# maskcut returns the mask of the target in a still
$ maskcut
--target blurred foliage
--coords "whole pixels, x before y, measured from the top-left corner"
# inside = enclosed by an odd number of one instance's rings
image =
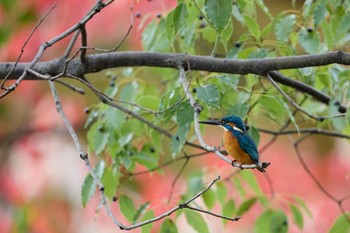
[[[145,51],[171,52],[201,55],[210,55],[235,59],[248,59],[306,54],[315,54],[335,50],[347,51],[350,40],[350,1],[307,0],[301,8],[286,9],[274,16],[262,0],[238,0],[234,1],[228,0],[181,0],[176,7],[164,17],[156,18],[148,24],[142,35],[142,43]],[[185,149],[185,141],[195,141],[193,126],[193,109],[187,101],[176,70],[153,68],[127,68],[110,71],[106,74],[111,84],[105,89],[105,94],[121,101],[121,105],[150,122],[169,131],[175,137],[168,139],[150,127],[122,111],[102,103],[91,106],[85,127],[89,129],[87,136],[89,144],[89,152],[94,153],[105,163],[100,174],[106,189],[106,194],[111,200],[118,189],[134,178],[130,174],[134,172],[138,164],[150,169],[156,168],[162,162],[177,158],[182,155]],[[249,132],[257,143],[260,139],[257,118],[266,118],[277,128],[282,126],[289,118],[295,129],[299,129],[299,123],[306,120],[305,116],[294,117],[293,110],[270,84],[261,77],[251,74],[244,76],[193,71],[188,73],[191,86],[190,91],[196,96],[196,101],[204,107],[200,115],[204,118],[217,118],[234,113],[243,118],[250,127]],[[294,224],[302,231],[306,217],[310,217],[310,212],[306,204],[298,197],[287,202],[287,208],[280,209],[273,204],[270,197],[263,193],[254,175],[248,170],[231,177],[229,183],[233,184],[241,198],[235,199],[227,195],[226,183],[219,182],[203,195],[204,204],[209,211],[219,204],[222,215],[230,217],[243,215],[257,204],[263,208],[254,226],[256,232],[287,232],[290,224]],[[346,103],[350,97],[350,81],[348,68],[340,65],[284,70],[284,74],[312,86],[333,98],[330,108],[317,102],[311,98],[307,98],[302,107],[313,115],[332,116],[339,114],[336,102]],[[147,204],[137,204],[123,194],[119,200],[121,211],[131,224],[137,219],[148,219],[155,215]],[[331,118],[321,122],[312,123],[316,127],[346,133],[350,132],[349,115],[342,118]],[[188,193],[183,196],[189,198],[204,188],[203,180],[204,172],[200,169],[192,172],[187,178]],[[184,213],[188,223],[196,232],[208,232],[208,227],[201,214],[186,209]],[[83,185],[82,194],[83,206],[90,199],[96,186],[88,175]],[[160,232],[178,232],[174,219],[166,219],[161,226]],[[305,95],[287,87],[281,87],[297,104],[304,99]],[[332,232],[346,224],[343,217],[339,217],[332,228]],[[258,16],[267,18],[268,22],[265,26],[259,23]],[[150,232],[150,225],[142,227],[142,232]],[[99,171],[102,165],[98,163],[95,169]]]
[[[38,14],[37,9],[33,6],[29,6],[21,4],[21,1],[13,0],[0,0],[0,10],[3,15],[1,16],[3,20],[6,20],[6,24],[0,22],[0,46],[4,45],[8,40],[12,34],[14,32],[20,28],[18,27],[23,27],[29,24],[36,22],[38,18]]]

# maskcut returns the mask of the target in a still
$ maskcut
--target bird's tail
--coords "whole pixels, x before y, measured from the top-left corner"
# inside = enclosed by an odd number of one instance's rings
[[[264,172],[266,172],[260,163],[255,164],[258,165],[256,167],[259,171],[263,173]]]

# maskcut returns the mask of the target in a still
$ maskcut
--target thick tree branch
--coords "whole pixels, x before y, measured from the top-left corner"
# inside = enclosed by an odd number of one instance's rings
[[[328,104],[331,98],[330,97],[303,83],[288,78],[275,71],[277,70],[301,68],[327,65],[336,63],[339,64],[350,65],[350,53],[346,53],[341,51],[336,51],[327,53],[315,55],[307,55],[283,57],[244,60],[240,59],[234,59],[216,58],[208,56],[198,56],[183,54],[148,52],[116,52],[87,55],[85,67],[79,58],[74,59],[67,64],[66,73],[73,76],[81,77],[86,74],[98,72],[106,69],[119,67],[144,66],[170,68],[177,69],[177,65],[172,61],[177,60],[186,71],[187,69],[214,72],[237,74],[252,74],[265,75],[269,72],[273,80],[287,86],[289,86],[303,92],[307,93],[322,102]],[[0,63],[0,79],[2,79],[13,69],[12,73],[6,78],[15,80],[20,77],[29,80],[38,79],[38,77],[27,73],[22,77],[27,67],[29,67],[41,74],[48,74],[51,76],[55,76],[59,74],[64,70],[65,64],[64,59],[56,59],[49,61],[37,63],[33,68],[31,63],[18,63],[14,70],[15,63],[11,62]],[[340,105],[339,111],[345,112],[346,108]]]
[[[341,51],[337,51],[315,55],[306,55],[283,57],[242,60],[243,59],[234,59],[216,58],[208,56],[199,56],[183,54],[169,53],[147,52],[134,51],[130,52],[117,52],[94,54],[87,56],[88,65],[85,69],[78,58],[71,61],[67,68],[67,73],[72,75],[79,76],[90,73],[98,72],[106,69],[119,67],[140,66],[160,67],[177,69],[177,65],[171,61],[177,60],[180,61],[181,65],[185,69],[197,70],[213,72],[240,74],[244,75],[249,73],[261,75],[266,75],[267,72],[277,70],[301,68],[327,65],[336,63],[339,64],[350,65],[350,53],[346,53]],[[46,72],[52,76],[61,73],[63,64],[59,62],[60,58],[51,61],[39,62],[32,68],[40,73]],[[8,79],[17,79],[23,72],[30,63],[19,63]],[[0,77],[2,80],[14,65],[14,62],[2,62],[0,65]],[[37,79],[35,76],[27,75],[25,79]],[[280,81],[287,86],[289,83]],[[280,80],[274,80],[279,82]]]

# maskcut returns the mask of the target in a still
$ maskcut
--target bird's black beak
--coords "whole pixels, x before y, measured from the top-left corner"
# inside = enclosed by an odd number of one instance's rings
[[[199,121],[197,122],[203,124],[218,125],[222,125],[222,124],[221,120],[209,120],[205,121]]]

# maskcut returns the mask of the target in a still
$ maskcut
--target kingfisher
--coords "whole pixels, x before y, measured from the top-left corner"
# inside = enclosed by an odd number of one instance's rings
[[[205,124],[218,125],[224,128],[225,131],[223,137],[223,144],[229,155],[230,155],[235,159],[231,162],[233,163],[237,161],[241,163],[241,165],[246,164],[256,164],[256,168],[261,172],[265,172],[265,171],[260,162],[257,147],[254,141],[247,133],[246,126],[240,117],[231,115],[233,116],[227,116],[222,118],[218,120],[199,121],[199,123]]]

